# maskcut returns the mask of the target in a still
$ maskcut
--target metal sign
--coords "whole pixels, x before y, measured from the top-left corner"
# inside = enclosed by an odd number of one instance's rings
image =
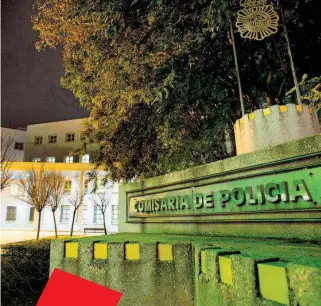
[[[127,200],[128,210],[128,217],[133,220],[135,218],[145,218],[156,221],[160,217],[160,222],[172,217],[177,217],[184,219],[184,217],[207,216],[212,216],[212,221],[218,216],[241,214],[252,214],[278,212],[303,211],[318,210],[321,208],[321,167],[317,168],[293,171],[272,175],[268,175],[254,178],[250,178],[190,188],[138,195],[129,196]]]
[[[277,32],[279,17],[274,9],[272,5],[264,5],[264,0],[246,0],[241,2],[242,9],[237,12],[237,16],[236,27],[240,33],[241,37],[251,39],[258,40],[262,40],[267,37]]]

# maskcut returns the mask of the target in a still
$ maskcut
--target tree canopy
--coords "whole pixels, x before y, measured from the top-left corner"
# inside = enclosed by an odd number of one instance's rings
[[[85,132],[86,144],[95,143],[100,147],[94,161],[105,166],[112,180],[129,180],[153,176],[225,158],[227,154],[225,142],[228,137],[233,140],[233,124],[240,114],[237,84],[227,15],[230,11],[235,20],[235,8],[239,8],[239,1],[213,0],[174,1],[152,0],[38,0],[35,4],[36,14],[33,18],[34,29],[39,31],[39,40],[35,43],[38,50],[61,47],[65,71],[61,81],[62,86],[71,90],[82,106],[91,111]],[[243,95],[247,112],[268,105],[285,103],[286,93],[294,86],[285,42],[281,26],[278,33],[262,41],[251,41],[242,39],[235,33],[236,43],[243,88]],[[317,0],[280,0],[283,6],[299,79],[306,73],[311,79],[310,88],[318,91],[320,68],[321,37],[320,32],[320,13]],[[276,10],[280,8],[278,2],[273,0]],[[291,92],[286,97],[295,102]]]

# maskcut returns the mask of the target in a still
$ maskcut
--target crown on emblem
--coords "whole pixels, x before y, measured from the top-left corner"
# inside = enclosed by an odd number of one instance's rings
[[[263,6],[265,1],[266,0],[241,0],[240,2],[240,6],[244,7],[248,7]]]

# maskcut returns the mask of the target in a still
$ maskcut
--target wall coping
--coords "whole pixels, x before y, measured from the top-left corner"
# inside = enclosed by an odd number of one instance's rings
[[[282,161],[294,159],[296,160],[311,156],[321,156],[321,133],[310,137],[305,138],[270,147],[262,150],[248,153],[203,165],[198,166],[184,170],[174,172],[160,176],[150,178],[133,183],[129,183],[119,186],[125,191],[150,188],[155,187],[160,187],[193,179],[201,179],[208,176],[223,174],[244,169],[257,167],[258,168],[277,163]]]

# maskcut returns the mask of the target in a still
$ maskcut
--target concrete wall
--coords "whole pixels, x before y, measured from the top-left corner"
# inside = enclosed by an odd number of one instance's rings
[[[250,178],[257,179],[261,177],[267,177],[272,181],[276,181],[279,173],[292,172],[296,169],[305,169],[309,177],[309,167],[315,167],[320,170],[321,144],[321,134],[287,143],[268,149],[241,155],[205,165],[133,183],[120,186],[119,202],[120,220],[120,232],[151,233],[176,233],[185,234],[189,233],[225,236],[252,237],[276,237],[321,240],[321,225],[320,227],[321,213],[320,207],[321,203],[320,193],[321,176],[310,176],[316,193],[315,206],[308,204],[307,208],[290,212],[277,210],[277,205],[274,212],[258,212],[238,214],[232,213],[224,214],[216,213],[209,217],[202,215],[188,219],[183,217],[172,215],[164,219],[160,218],[128,218],[128,197],[142,196],[146,194],[159,194],[163,192],[167,192],[184,189],[192,189],[205,185],[226,184],[231,181],[237,188],[238,182]]]
[[[69,258],[65,256],[65,243],[62,241],[56,241],[51,245],[50,264],[51,273],[55,267],[70,273],[80,276],[123,293],[119,306],[146,305],[150,306],[155,305],[179,305],[190,306],[194,305],[194,299],[193,260],[193,252],[192,245],[187,243],[178,243],[172,244],[173,261],[162,261],[158,259],[157,250],[157,244],[154,242],[141,242],[137,243],[139,250],[139,260],[132,260],[126,259],[126,243],[120,241],[116,242],[104,241],[108,243],[108,256],[104,259],[95,259],[94,245],[93,241],[79,240],[76,258]],[[96,241],[103,244],[105,242],[96,237]]]
[[[56,162],[65,162],[65,157],[71,155],[71,153],[80,148],[81,148],[82,144],[80,137],[83,123],[86,119],[76,119],[72,120],[62,121],[56,122],[44,123],[40,124],[28,125],[27,130],[27,142],[25,152],[24,161],[32,161],[33,158],[40,158],[44,161],[46,161],[46,157],[55,157]],[[75,140],[72,142],[66,142],[66,133],[75,133]],[[48,135],[57,135],[57,143],[48,143]],[[43,142],[41,145],[37,145],[34,143],[37,136],[43,136]],[[89,154],[93,152],[95,148],[89,146],[88,151]],[[74,159],[74,162],[78,162],[80,157],[76,156]]]
[[[250,114],[247,114],[240,119],[236,121],[234,127],[237,155],[255,151],[294,140],[314,135],[321,132],[319,120],[317,114],[313,112],[313,110],[306,105],[300,105],[289,104],[285,105],[275,105],[265,109],[260,109]]]
[[[22,130],[13,129],[5,128],[1,128],[1,132],[3,133],[4,137],[4,148],[8,140],[10,140],[10,145],[6,154],[7,158],[8,158],[12,161],[23,161],[24,156],[24,152],[26,144],[27,136],[26,131]],[[16,142],[23,143],[23,150],[16,150],[15,148],[15,144]],[[11,141],[12,138],[12,143]]]
[[[121,186],[119,198],[120,224],[120,233],[101,237],[78,238],[51,242],[50,272],[57,268],[119,291],[124,294],[119,305],[166,306],[186,305],[205,306],[211,305],[234,306],[319,305],[321,298],[321,225],[321,195],[320,191],[321,179],[321,134],[290,142],[268,149],[242,155],[221,161]],[[296,205],[287,201],[286,205],[296,209],[289,211],[268,211],[235,213],[232,209],[224,214],[214,214],[210,216],[195,215],[188,219],[185,215],[175,215],[170,209],[153,218],[147,215],[135,219],[128,207],[129,199],[184,190],[194,190],[199,187],[220,184],[236,183],[242,180],[268,176],[270,182],[278,182],[278,176],[288,172],[294,175],[298,169],[309,177],[314,197],[308,204],[297,209]],[[167,245],[171,251],[162,252],[159,245]]]
[[[303,305],[307,306],[318,305],[321,299],[321,267],[320,246],[316,243],[303,243],[297,244],[284,240],[277,240],[225,238],[212,237],[201,235],[196,236],[163,234],[136,234],[122,233],[108,236],[98,237],[80,238],[62,241],[53,241],[51,245],[50,262],[50,272],[57,268],[121,292],[123,296],[119,305],[165,306],[172,305],[184,305],[207,306],[211,305],[230,306],[244,305],[249,306]],[[137,245],[138,257],[129,260],[126,245]],[[159,246],[164,245],[170,248],[165,259],[161,254]],[[106,252],[98,252],[97,245],[105,247]]]
[[[222,306],[239,305],[255,306],[266,305],[317,305],[321,299],[321,265],[316,265],[305,258],[306,262],[302,263],[298,263],[280,259],[281,253],[274,256],[268,252],[264,255],[255,255],[243,254],[239,251],[220,248],[200,247],[196,252],[196,256],[200,258],[201,263],[195,267],[196,275],[196,305],[202,306],[209,305],[218,305]],[[301,260],[306,254],[301,253]]]

